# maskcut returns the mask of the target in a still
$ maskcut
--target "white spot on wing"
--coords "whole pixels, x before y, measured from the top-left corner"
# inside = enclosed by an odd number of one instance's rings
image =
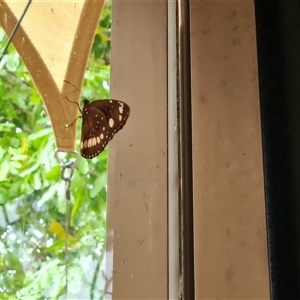
[[[114,121],[111,117],[109,120],[109,126],[112,128],[114,125]]]

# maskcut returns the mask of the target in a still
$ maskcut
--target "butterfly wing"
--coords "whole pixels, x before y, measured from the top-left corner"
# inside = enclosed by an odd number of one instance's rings
[[[86,158],[90,159],[100,154],[104,149],[107,144],[113,137],[125,124],[130,113],[130,109],[128,105],[121,101],[108,99],[110,100],[98,100],[91,102],[84,100],[84,106],[82,110],[82,132],[80,149],[81,147],[81,155]]]

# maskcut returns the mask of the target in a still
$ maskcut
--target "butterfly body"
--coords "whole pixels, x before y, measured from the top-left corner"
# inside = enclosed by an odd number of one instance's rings
[[[125,125],[130,113],[130,109],[128,105],[121,101],[109,99],[99,100],[91,102],[84,98],[83,103],[83,107],[80,111],[82,115],[82,131],[80,147],[81,155],[85,158],[90,159],[100,154],[104,149],[107,144],[120,129]]]

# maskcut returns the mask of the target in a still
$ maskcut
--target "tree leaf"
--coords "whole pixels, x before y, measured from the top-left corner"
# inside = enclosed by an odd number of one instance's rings
[[[28,156],[23,154],[18,154],[13,156],[9,159],[12,161],[16,161],[23,160],[27,159]]]
[[[95,181],[94,181],[92,189],[90,191],[90,197],[95,197],[107,183],[107,175],[106,173],[102,173],[100,174],[99,174]]]
[[[50,171],[46,173],[45,178],[46,180],[51,181],[58,181],[60,177],[60,167],[61,166],[57,165],[53,167]]]
[[[6,161],[4,161],[0,166],[0,181],[1,181],[5,180],[9,171],[10,167],[9,163]]]
[[[52,129],[53,128],[45,128],[43,129],[42,129],[29,135],[28,138],[29,141],[32,141],[44,136],[48,135],[53,132]]]
[[[87,160],[81,157],[80,156],[77,168],[80,173],[85,175],[86,174],[87,174],[89,170],[89,166]]]

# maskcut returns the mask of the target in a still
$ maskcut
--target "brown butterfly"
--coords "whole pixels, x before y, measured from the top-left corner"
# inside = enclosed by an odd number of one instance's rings
[[[122,101],[109,99],[97,100],[91,102],[84,98],[82,109],[78,106],[82,119],[82,128],[80,148],[81,154],[84,158],[90,159],[100,154],[104,149],[107,144],[119,130],[123,128],[130,114],[130,109],[128,105]],[[65,81],[73,86],[78,90],[73,84],[65,80]],[[66,97],[68,101],[78,104],[75,102],[71,101]],[[70,126],[76,121],[71,124]]]

